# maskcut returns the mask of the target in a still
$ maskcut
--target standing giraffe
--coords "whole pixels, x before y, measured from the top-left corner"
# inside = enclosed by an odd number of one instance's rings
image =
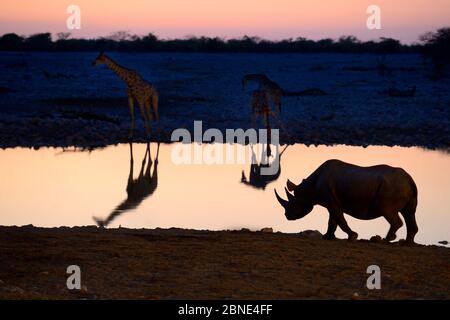
[[[274,114],[271,110],[269,103],[270,95],[267,91],[263,90],[256,90],[252,92],[251,104],[252,112],[251,118],[252,116],[252,126],[256,129],[256,120],[258,116],[263,116],[263,121],[264,127],[267,131],[267,136],[269,139],[267,147],[267,156],[271,156],[270,140],[271,136],[271,126],[269,122],[269,117],[270,115],[274,116]]]
[[[248,82],[252,82],[256,83],[260,86],[257,91],[265,92],[267,98],[266,99],[272,103],[277,109],[278,114],[281,113],[281,98],[284,97],[316,96],[322,96],[327,94],[320,89],[316,88],[312,88],[300,91],[287,91],[283,89],[275,82],[271,80],[264,74],[245,74],[241,80],[243,89],[245,89]]]
[[[282,112],[281,111],[281,97],[286,94],[281,87],[276,83],[268,78],[265,74],[247,74],[242,77],[242,86],[244,90],[247,83],[253,81],[259,84],[259,88],[258,91],[265,92],[267,98],[266,99],[271,101],[277,109],[278,113]]]
[[[94,60],[93,65],[105,64],[123,80],[127,85],[127,91],[129,107],[131,119],[130,139],[133,135],[135,125],[134,112],[134,104],[135,100],[139,104],[142,120],[148,137],[151,133],[152,112],[154,113],[159,137],[160,132],[159,125],[158,102],[158,94],[154,86],[142,78],[136,71],[122,67],[104,54],[105,53],[100,53],[98,57]]]

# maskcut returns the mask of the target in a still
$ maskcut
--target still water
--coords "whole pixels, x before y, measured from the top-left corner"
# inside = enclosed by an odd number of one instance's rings
[[[323,207],[316,206],[311,214],[298,221],[287,221],[273,193],[274,188],[282,190],[287,178],[297,183],[314,171],[324,160],[337,159],[364,166],[383,163],[404,168],[414,179],[419,189],[419,202],[417,210],[418,232],[416,242],[433,245],[442,240],[450,240],[450,153],[412,148],[371,146],[367,148],[346,146],[328,146],[309,147],[302,145],[292,145],[285,149],[280,160],[280,172],[263,180],[250,178],[250,156],[245,163],[233,164],[180,164],[173,160],[174,149],[180,144],[161,144],[158,151],[157,144],[151,143],[149,153],[145,144],[133,144],[132,149],[126,144],[95,150],[90,152],[47,148],[36,150],[21,148],[0,150],[0,225],[32,225],[48,227],[103,224],[108,227],[149,228],[168,228],[172,227],[215,230],[248,228],[252,230],[271,227],[276,231],[293,233],[308,229],[326,232],[328,215]],[[366,238],[378,234],[385,236],[389,224],[382,218],[370,221],[362,221],[346,216],[349,226],[359,234],[359,238]],[[404,225],[397,233],[398,238],[405,238],[406,230]],[[338,228],[337,237],[346,238],[345,234]],[[133,167],[130,161],[131,150],[133,154]],[[150,167],[148,160],[149,154],[152,159]]]

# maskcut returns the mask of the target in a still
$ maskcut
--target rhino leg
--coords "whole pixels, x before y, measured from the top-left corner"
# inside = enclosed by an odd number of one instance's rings
[[[414,242],[414,238],[418,231],[418,228],[415,217],[415,212],[402,212],[403,217],[404,217],[407,229],[406,245],[412,245],[416,242]]]
[[[334,209],[330,211],[330,216],[332,216],[337,222],[337,223],[342,230],[348,235],[348,240],[356,240],[358,236],[358,234],[350,229],[344,217],[343,212],[339,209]]]
[[[335,219],[332,218],[331,213],[329,219],[328,224],[328,228],[326,234],[324,234],[322,238],[326,240],[332,240],[336,238],[335,236],[335,232],[337,227],[337,223]]]
[[[385,241],[389,242],[395,240],[396,238],[396,233],[399,228],[403,225],[403,223],[399,216],[398,212],[392,212],[394,213],[385,214],[384,216],[389,223],[390,224],[390,228],[385,238]]]

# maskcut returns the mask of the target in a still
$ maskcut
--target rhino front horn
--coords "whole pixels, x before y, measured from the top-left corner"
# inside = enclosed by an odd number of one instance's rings
[[[287,189],[292,192],[297,186],[297,185],[292,182],[288,179],[286,185],[287,185]]]
[[[274,190],[275,194],[278,201],[283,207],[286,207],[288,203],[289,202],[280,197],[275,188]]]

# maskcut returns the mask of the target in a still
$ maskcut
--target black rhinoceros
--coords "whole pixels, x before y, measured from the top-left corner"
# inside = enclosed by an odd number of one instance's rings
[[[329,215],[328,229],[323,238],[328,239],[335,239],[334,234],[338,224],[343,231],[347,233],[350,240],[355,240],[359,236],[349,228],[344,217],[344,213],[348,214],[357,219],[370,220],[383,216],[390,223],[390,228],[385,240],[390,241],[396,239],[396,232],[403,224],[398,213],[400,212],[404,218],[407,228],[406,244],[413,244],[418,229],[415,218],[417,202],[417,187],[411,176],[405,170],[384,165],[380,165],[368,167],[362,167],[337,160],[327,160],[307,178],[303,180],[301,184],[297,185],[288,180],[285,190],[288,200],[282,199],[275,190],[276,196],[279,202],[285,209],[285,215],[288,220],[293,220],[301,218],[310,213],[315,205],[320,205],[328,209]]]

